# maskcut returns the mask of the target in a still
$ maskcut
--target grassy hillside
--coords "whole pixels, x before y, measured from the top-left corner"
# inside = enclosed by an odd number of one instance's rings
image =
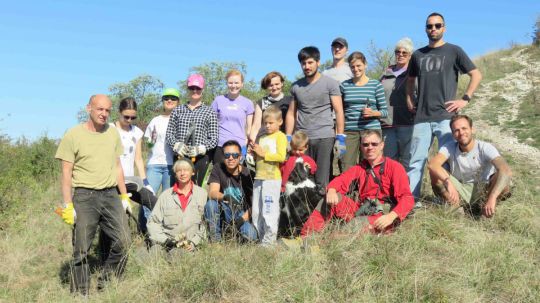
[[[333,236],[328,232],[311,241],[321,249],[308,253],[280,248],[267,249],[256,246],[238,246],[233,243],[208,246],[195,254],[180,256],[169,262],[161,258],[149,258],[141,253],[141,238],[134,241],[125,277],[122,281],[114,281],[101,293],[94,292],[88,301],[134,302],[399,302],[540,302],[540,237],[538,164],[529,159],[504,153],[516,174],[514,195],[498,207],[498,212],[492,220],[472,220],[441,206],[430,205],[412,216],[394,234],[387,236],[346,236],[330,240]],[[69,261],[72,250],[70,229],[53,212],[56,201],[60,201],[57,164],[51,161],[55,152],[54,142],[45,138],[33,144],[22,142],[10,145],[5,137],[0,142],[0,256],[0,302],[26,302],[73,301],[68,285]],[[500,61],[522,48],[515,48],[491,54],[476,60],[486,79],[484,85],[525,67],[517,64]],[[540,126],[531,107],[538,113],[538,93],[529,92],[535,102],[522,102],[516,115],[524,124],[517,128],[511,119],[501,123],[518,136],[538,135]],[[487,116],[477,111],[474,117],[497,121],[496,111]],[[526,50],[534,53],[527,60],[538,58],[538,50]],[[532,81],[538,81],[540,75],[532,74]],[[507,66],[502,74],[498,66]],[[84,300],[75,296],[75,302]],[[95,284],[97,273],[92,277]]]

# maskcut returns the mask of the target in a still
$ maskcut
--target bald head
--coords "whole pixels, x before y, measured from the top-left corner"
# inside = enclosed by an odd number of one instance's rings
[[[107,95],[101,94],[91,95],[89,102],[87,106],[87,112],[89,116],[89,120],[88,123],[92,124],[92,128],[97,130],[101,130],[107,122],[109,116],[112,108],[112,103],[110,99]]]
[[[106,101],[112,104],[112,102],[108,96],[104,94],[95,94],[97,95],[93,95],[90,97],[88,105],[95,105],[97,102],[102,101]]]

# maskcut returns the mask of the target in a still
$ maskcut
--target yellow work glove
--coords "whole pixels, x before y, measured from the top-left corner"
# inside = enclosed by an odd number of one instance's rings
[[[74,224],[76,217],[76,213],[72,202],[66,204],[66,207],[62,208],[61,211],[61,217],[65,223],[69,224],[70,225],[74,225]]]
[[[132,214],[132,207],[130,199],[131,194],[120,194],[120,197],[124,211],[126,211],[126,213]]]

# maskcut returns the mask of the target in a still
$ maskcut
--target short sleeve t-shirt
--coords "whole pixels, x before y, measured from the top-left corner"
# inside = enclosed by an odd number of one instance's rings
[[[222,146],[226,141],[233,140],[237,141],[242,146],[246,146],[247,142],[246,129],[246,120],[248,115],[252,115],[254,112],[254,107],[252,101],[242,96],[238,96],[236,99],[232,100],[223,95],[219,95],[213,102],[211,106],[213,110],[217,113],[219,133],[218,146]]]
[[[496,172],[492,162],[494,159],[500,156],[500,154],[492,144],[478,140],[476,140],[474,148],[469,152],[461,152],[461,151],[457,142],[451,142],[446,144],[440,148],[439,153],[440,153],[447,157],[450,168],[450,173],[462,183],[466,183],[487,182],[492,174]]]
[[[332,116],[332,109],[331,96],[341,96],[339,85],[337,81],[325,75],[321,75],[319,79],[312,83],[308,83],[304,77],[293,84],[291,90],[291,94],[296,102],[297,112],[297,121],[296,125],[297,129],[305,132],[310,139],[318,139],[335,137],[334,126],[334,122]]]
[[[144,136],[147,142],[151,143],[152,147],[149,154],[147,165],[173,165],[173,156],[174,154],[172,149],[169,145],[165,143],[166,132],[170,117],[168,116],[159,115],[151,120],[146,129]]]
[[[87,129],[84,124],[80,124],[67,131],[60,143],[56,153],[55,158],[69,162],[74,164],[72,175],[72,186],[96,189],[101,189],[113,187],[117,185],[117,168],[116,163],[117,159],[123,152],[123,148],[117,131],[112,127],[105,125],[106,129],[102,132],[92,132]]]
[[[225,165],[222,163],[218,165],[214,165],[208,180],[208,184],[214,183],[218,183],[220,186],[220,192],[223,193],[227,189],[241,193],[243,199],[244,205],[244,209],[251,207],[253,191],[253,176],[250,170],[243,166],[239,175],[235,176],[229,173],[226,169]]]
[[[472,61],[460,47],[446,42],[444,45],[436,48],[424,47],[414,52],[410,61],[408,71],[409,76],[417,77],[418,83],[418,102],[415,123],[428,122],[438,122],[443,120],[450,119],[453,114],[446,111],[445,102],[456,99],[457,84],[459,73],[467,73],[476,68]]]
[[[120,157],[121,162],[124,174],[124,176],[134,176],[134,166],[136,145],[139,140],[143,137],[143,133],[141,129],[137,127],[132,125],[129,131],[126,131],[118,127],[111,123],[110,125],[116,128],[120,136],[123,147],[123,153]]]
[[[332,67],[323,71],[322,74],[326,76],[330,77],[335,80],[339,83],[343,83],[342,82],[350,79],[354,77],[351,70],[348,64],[344,63],[345,64],[342,64],[338,67]]]

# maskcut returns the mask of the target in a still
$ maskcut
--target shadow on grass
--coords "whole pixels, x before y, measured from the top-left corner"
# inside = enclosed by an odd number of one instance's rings
[[[69,285],[72,274],[73,267],[72,265],[72,261],[70,260],[71,261],[66,261],[61,265],[60,270],[58,274],[61,284],[65,285]],[[92,274],[100,270],[102,266],[102,263],[99,257],[92,254],[88,256],[88,260],[87,261],[89,265],[90,269],[90,273]]]

